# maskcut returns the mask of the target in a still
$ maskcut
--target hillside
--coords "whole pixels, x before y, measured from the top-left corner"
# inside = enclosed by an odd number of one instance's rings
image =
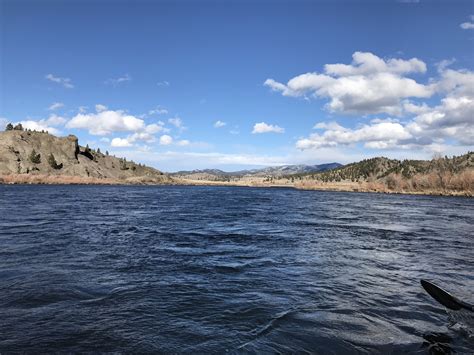
[[[294,174],[294,177],[308,177],[327,182],[350,180],[351,181],[362,181],[377,180],[385,178],[392,174],[397,174],[407,179],[419,174],[425,174],[433,172],[448,172],[455,174],[467,169],[474,168],[474,152],[469,152],[461,156],[449,158],[447,157],[440,157],[430,161],[418,160],[401,160],[390,159],[383,157],[378,157],[370,159],[366,159],[359,162],[350,164],[323,172],[302,174]]]
[[[308,188],[312,185],[321,186],[328,184],[360,186],[368,189],[384,191],[405,192],[433,192],[446,194],[462,192],[468,195],[474,195],[474,152],[469,152],[461,156],[445,157],[438,157],[431,160],[398,160],[381,157],[364,160],[324,172],[305,174],[295,174],[287,177],[303,187]]]
[[[6,182],[63,182],[122,183],[163,183],[170,182],[170,178],[158,170],[120,158],[103,153],[98,150],[94,150],[78,145],[78,137],[71,135],[64,137],[57,137],[44,132],[18,130],[0,131],[0,178]],[[72,176],[76,180],[71,180]]]

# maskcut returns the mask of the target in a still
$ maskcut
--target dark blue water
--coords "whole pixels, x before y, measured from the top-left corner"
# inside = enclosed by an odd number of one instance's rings
[[[4,186],[0,186],[0,352],[73,352],[248,353],[428,353],[445,352],[470,353],[474,345],[472,338],[457,329],[449,329],[446,311],[422,291],[419,278],[431,279],[463,298],[473,300],[474,280],[474,199],[460,198],[242,188],[206,187]]]

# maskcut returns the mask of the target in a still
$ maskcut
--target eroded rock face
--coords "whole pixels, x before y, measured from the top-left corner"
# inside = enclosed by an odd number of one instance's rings
[[[111,156],[105,155],[92,150],[86,153],[86,148],[79,146],[77,136],[57,137],[47,133],[20,131],[6,131],[0,133],[0,175],[21,174],[63,175],[72,176],[102,178],[125,179],[137,177],[146,177],[153,178],[164,176],[160,171]],[[39,159],[32,159],[32,151],[39,155]],[[52,163],[51,155],[53,155],[56,164]]]
[[[27,173],[37,171],[49,172],[51,170],[55,170],[48,164],[48,157],[53,154],[58,164],[63,163],[63,165],[73,164],[78,161],[75,154],[78,144],[78,139],[74,136],[63,138],[56,137],[46,133],[37,132],[15,131],[8,131],[4,132],[0,132],[0,174],[17,173]],[[39,156],[39,162],[36,163],[31,160],[31,155],[34,150]]]

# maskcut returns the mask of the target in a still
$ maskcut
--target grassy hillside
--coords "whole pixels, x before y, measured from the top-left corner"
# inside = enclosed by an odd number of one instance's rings
[[[308,174],[297,174],[286,177],[292,181],[308,184],[312,182],[318,184],[367,183],[363,186],[372,186],[374,190],[385,190],[405,192],[430,191],[465,191],[471,196],[474,192],[474,152],[469,152],[461,156],[445,157],[438,157],[429,161],[417,160],[398,160],[381,157],[363,160],[359,162],[349,164],[339,168],[323,172]]]
[[[158,170],[121,158],[110,155],[106,152],[102,152],[79,145],[77,137],[71,135],[67,137],[57,137],[44,132],[18,130],[0,131],[0,175],[3,181],[11,182],[18,181],[26,182],[30,181],[41,182],[42,179],[51,181],[50,177],[56,177],[53,181],[60,181],[59,177],[68,177],[67,181],[70,181],[70,177],[75,177],[77,181],[86,181],[91,178],[95,181],[106,180],[110,182],[140,183],[145,182],[153,183],[168,182],[169,178]]]

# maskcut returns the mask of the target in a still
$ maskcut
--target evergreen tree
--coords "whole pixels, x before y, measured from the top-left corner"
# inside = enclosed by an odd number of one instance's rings
[[[13,129],[16,130],[23,131],[23,127],[21,123],[17,124],[16,127],[15,125]]]
[[[10,131],[14,129],[13,125],[11,124],[13,123],[8,123],[5,129],[6,131]]]
[[[29,158],[32,163],[37,164],[41,163],[41,156],[38,152],[37,154],[34,148],[31,153]]]

